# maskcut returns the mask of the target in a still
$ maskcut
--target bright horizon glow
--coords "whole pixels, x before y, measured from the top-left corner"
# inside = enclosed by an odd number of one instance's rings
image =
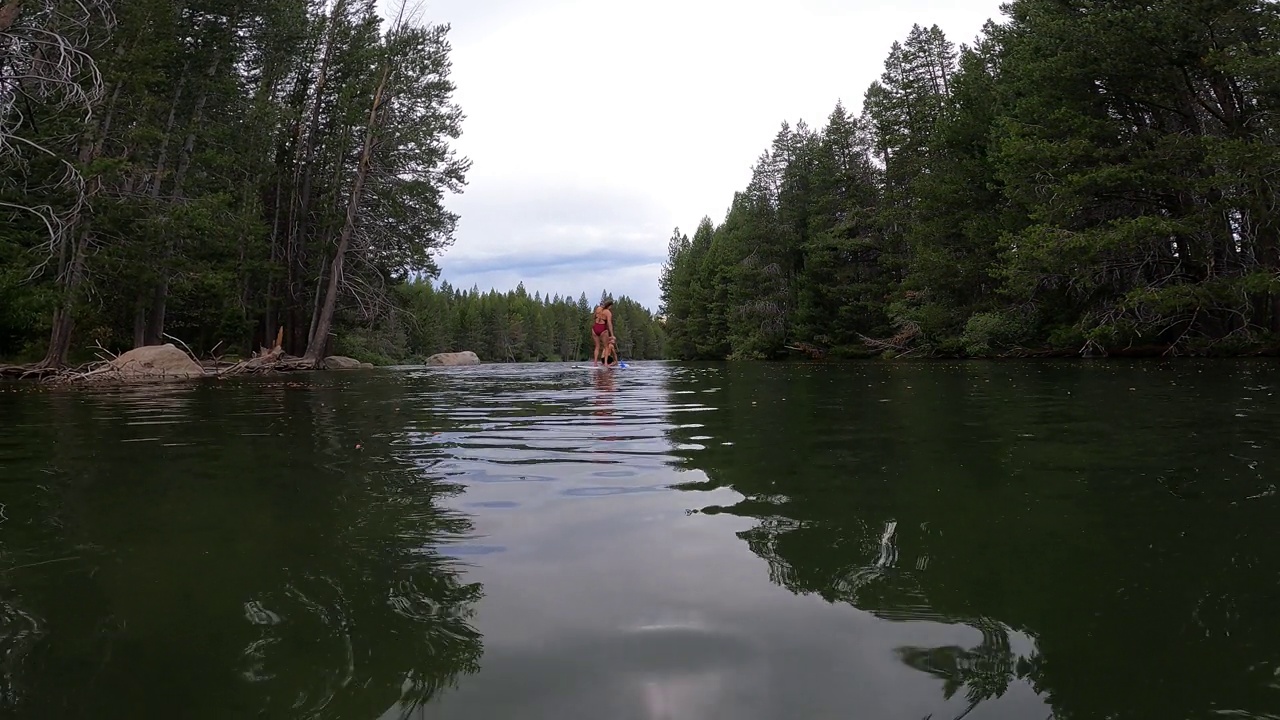
[[[460,215],[455,244],[440,256],[441,278],[458,288],[508,291],[522,281],[529,292],[596,299],[604,288],[616,297],[626,294],[656,312],[659,300],[658,277],[674,227],[691,236],[703,215],[721,221],[735,192],[746,187],[752,166],[785,121],[820,129],[839,100],[850,112],[860,113],[864,90],[879,77],[892,42],[904,40],[913,23],[940,26],[954,44],[971,43],[988,19],[1001,20],[999,0],[971,0],[961,5],[933,0],[787,0],[655,0],[639,5],[565,0],[438,0],[421,6],[423,21],[451,24],[454,98],[464,112],[463,135],[453,146],[473,162],[464,193],[447,197],[447,207]]]

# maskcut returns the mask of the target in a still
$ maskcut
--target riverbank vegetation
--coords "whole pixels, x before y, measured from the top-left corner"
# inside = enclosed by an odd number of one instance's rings
[[[469,163],[449,146],[461,134],[462,112],[451,100],[448,27],[423,22],[403,10],[387,21],[371,0],[184,0],[0,1],[0,347],[0,358],[27,361],[41,374],[133,348],[177,342],[194,356],[284,358],[292,368],[312,366],[333,353],[381,363],[412,362],[442,351],[472,350],[485,360],[550,360],[583,358],[590,350],[588,301],[526,293],[462,291],[431,281],[439,275],[435,259],[451,242],[458,217],[443,207],[444,194],[463,190]],[[632,358],[661,357],[662,330],[648,311],[626,297],[614,307],[621,349]]]
[[[445,194],[462,190],[469,165],[449,145],[461,132],[462,111],[451,101],[448,27],[420,21],[404,11],[383,20],[372,0],[77,0],[9,0],[0,6],[0,355],[31,360],[46,369],[86,359],[97,347],[119,350],[183,339],[200,353],[216,348],[247,354],[280,338],[282,351],[306,362],[322,360],[350,332],[391,321],[411,277],[436,275],[436,254],[451,243],[457,218],[442,205]]]
[[[913,27],[904,41],[893,44],[880,79],[867,89],[858,115],[838,105],[820,129],[785,123],[718,225],[705,217],[691,237],[676,230],[661,280],[671,355],[684,358],[777,357],[795,349],[813,354],[864,355],[877,353],[966,356],[1120,353],[1233,354],[1270,350],[1280,337],[1280,209],[1276,203],[1280,145],[1280,6],[1248,0],[1171,1],[1143,4],[1113,1],[1013,0],[972,44],[956,46],[936,27]]]

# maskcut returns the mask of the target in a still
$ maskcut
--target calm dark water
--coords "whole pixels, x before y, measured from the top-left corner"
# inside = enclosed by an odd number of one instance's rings
[[[1100,362],[811,366],[641,364],[609,375],[549,365],[393,370],[76,392],[0,384],[0,716],[16,718],[289,718],[754,719],[758,718],[999,719],[1278,718],[1280,712],[1280,367],[1268,362],[1117,364]]]

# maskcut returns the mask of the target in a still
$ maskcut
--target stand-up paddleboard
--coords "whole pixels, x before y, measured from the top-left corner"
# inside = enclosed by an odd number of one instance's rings
[[[609,366],[601,365],[573,365],[573,369],[594,370],[601,370],[624,369],[628,367],[628,365],[625,361],[616,365]]]

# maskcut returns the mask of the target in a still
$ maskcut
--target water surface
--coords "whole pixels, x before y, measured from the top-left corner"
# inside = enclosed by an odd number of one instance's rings
[[[868,363],[838,366],[640,364],[607,374],[550,365],[390,370],[79,391],[0,384],[0,716],[19,718],[637,718],[1091,719],[1280,717],[1280,499],[1277,494],[1280,371],[1270,363]]]

